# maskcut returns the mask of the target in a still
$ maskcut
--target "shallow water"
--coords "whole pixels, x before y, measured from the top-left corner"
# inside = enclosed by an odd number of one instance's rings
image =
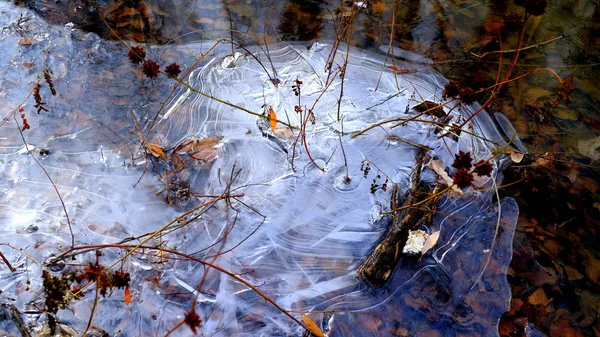
[[[455,138],[437,136],[432,116],[417,116],[414,106],[425,100],[439,101],[445,79],[423,63],[394,63],[409,72],[399,76],[386,67],[386,56],[339,44],[331,71],[325,70],[333,43],[280,43],[262,47],[249,47],[253,57],[242,51],[230,63],[231,45],[220,44],[203,58],[186,79],[193,88],[259,114],[270,106],[280,120],[298,127],[304,119],[293,110],[299,98],[303,109],[313,107],[315,123],[307,122],[306,139],[294,146],[295,136],[275,135],[258,117],[180,87],[160,111],[160,106],[174,83],[164,77],[149,82],[127,59],[124,46],[65,26],[50,26],[34,17],[27,25],[35,43],[24,44],[19,32],[8,29],[1,34],[3,94],[1,99],[14,110],[48,66],[54,71],[57,97],[42,89],[49,111],[35,114],[29,100],[25,107],[31,129],[23,132],[27,149],[12,118],[2,125],[0,178],[2,182],[0,242],[12,244],[1,249],[16,270],[0,269],[2,300],[19,308],[42,312],[40,268],[17,249],[41,263],[72,246],[69,227],[56,191],[34,158],[45,168],[63,198],[71,222],[75,245],[112,244],[155,231],[194,206],[226,192],[244,195],[216,203],[201,215],[193,213],[184,227],[168,231],[146,244],[167,247],[209,261],[245,279],[295,316],[308,313],[329,336],[414,335],[432,333],[496,336],[499,317],[507,310],[510,293],[505,275],[511,257],[513,232],[519,209],[511,198],[495,201],[494,186],[500,184],[507,159],[493,153],[504,145],[504,137],[487,114],[477,115],[470,130]],[[303,334],[300,327],[242,283],[190,260],[169,260],[151,251],[132,255],[119,267],[131,274],[132,304],[123,303],[123,289],[101,299],[93,324],[115,335],[163,335],[180,322],[194,301],[206,336],[282,336]],[[386,222],[380,211],[389,209],[390,188],[370,193],[371,183],[383,184],[386,176],[406,192],[415,159],[415,148],[404,141],[429,146],[431,155],[449,166],[458,150],[471,152],[476,159],[491,159],[495,169],[484,189],[441,201],[432,226],[422,225],[429,233],[441,229],[441,237],[432,251],[420,260],[404,260],[384,290],[372,290],[354,276],[357,269],[380,239]],[[134,119],[138,120],[146,141],[171,152],[185,140],[223,136],[216,160],[206,163],[191,161],[174,179],[190,182],[191,197],[167,204],[161,176],[174,165],[142,153]],[[187,66],[214,44],[211,40],[174,46],[148,47],[149,57],[166,64],[174,61]],[[85,330],[95,295],[91,290],[56,316],[63,323],[81,333]],[[2,26],[9,26],[25,11],[1,2]],[[478,106],[446,106],[454,121],[465,120]],[[402,124],[375,128],[356,138],[350,136],[376,122],[397,117]],[[99,261],[107,266],[124,255],[120,249],[105,249]],[[338,74],[348,54],[339,121],[337,105],[342,84]],[[28,324],[44,326],[45,315],[30,315]],[[96,261],[91,254],[78,257],[78,264]],[[427,169],[422,178],[432,183],[436,174]],[[301,96],[295,96],[292,85],[301,80]],[[368,161],[372,170],[364,178],[362,168]],[[192,335],[184,325],[175,334]],[[16,333],[9,321],[0,327]],[[41,149],[48,149],[52,154],[40,156]],[[405,141],[387,140],[389,135]]]

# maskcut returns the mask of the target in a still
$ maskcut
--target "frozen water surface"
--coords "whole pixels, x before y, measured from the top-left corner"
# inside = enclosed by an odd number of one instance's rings
[[[185,79],[196,90],[259,114],[272,108],[278,119],[299,128],[310,108],[315,117],[306,119],[306,137],[271,132],[268,121],[180,86],[159,110],[175,82],[162,77],[150,83],[128,59],[124,46],[70,28],[49,26],[35,18],[25,24],[26,34],[10,24],[29,13],[0,2],[0,25],[7,28],[0,33],[3,122],[0,131],[0,249],[16,270],[11,272],[3,262],[0,267],[0,300],[28,313],[25,322],[33,328],[45,325],[40,264],[72,247],[68,222],[54,188],[36,160],[45,168],[63,198],[70,219],[76,246],[143,242],[146,247],[164,247],[214,264],[247,281],[297,318],[308,313],[328,336],[386,336],[427,334],[435,329],[445,336],[464,335],[497,336],[497,322],[511,299],[505,273],[511,258],[512,238],[518,210],[513,199],[496,200],[494,186],[499,185],[506,158],[494,155],[505,139],[487,113],[480,113],[458,137],[441,137],[433,116],[418,114],[413,108],[423,101],[439,102],[445,79],[423,63],[396,62],[396,67],[407,70],[398,75],[384,65],[386,56],[340,45],[334,55],[331,42],[272,45],[239,50],[232,56],[230,45],[208,41],[176,46],[147,47],[149,57],[164,65],[176,61],[186,70],[201,54],[209,52]],[[92,325],[118,336],[161,336],[180,323],[193,304],[202,321],[201,332],[206,336],[301,336],[303,329],[246,285],[228,275],[189,259],[177,259],[154,248],[133,253],[115,267],[131,273],[131,304],[125,305],[121,288],[100,299]],[[383,236],[390,219],[379,212],[388,210],[392,181],[406,192],[417,151],[413,143],[430,148],[429,154],[450,166],[457,151],[471,152],[475,160],[490,160],[495,169],[483,190],[441,200],[432,225],[420,225],[426,232],[441,231],[441,237],[433,249],[421,259],[403,259],[385,288],[374,290],[355,277],[358,268]],[[144,159],[133,116],[138,120],[146,141],[171,152],[189,139],[221,137],[216,160],[208,163],[187,158],[185,167],[173,174],[174,165],[152,155]],[[35,113],[31,98],[24,106],[31,129],[24,132],[26,147],[11,114],[42,75],[44,67],[53,69],[58,96],[41,89],[49,112]],[[96,293],[89,289],[57,314],[57,320],[81,334],[87,326]],[[451,103],[444,108],[456,124],[466,119],[478,108]],[[107,247],[98,259],[106,267],[125,255],[125,250]],[[66,260],[66,271],[97,260],[92,252]],[[165,185],[187,182],[191,189],[171,193],[174,205],[166,202]],[[388,119],[397,119],[352,138],[362,129]],[[371,183],[382,184],[388,176],[388,189],[370,193]],[[8,319],[0,327],[15,335],[19,333]],[[432,184],[437,175],[425,168],[422,178]],[[194,335],[186,325],[172,333],[179,336]],[[209,203],[226,192],[239,197]],[[299,97],[294,94],[295,80],[301,81]],[[171,222],[171,226],[160,235],[151,235]],[[340,110],[341,72],[345,74]],[[299,98],[303,115],[294,112]],[[362,169],[369,163],[370,171],[365,179]],[[504,119],[502,129],[511,130]],[[166,184],[163,175],[170,171]]]

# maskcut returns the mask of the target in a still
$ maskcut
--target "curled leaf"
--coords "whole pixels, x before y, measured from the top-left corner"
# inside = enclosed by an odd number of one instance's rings
[[[131,296],[131,295],[130,291],[129,286],[125,286],[124,291],[124,301],[126,305],[130,304]]]
[[[306,327],[311,334],[317,337],[324,337],[324,333],[322,331],[317,325],[310,317],[306,315],[302,315],[301,317]]]
[[[515,163],[520,163],[524,157],[524,154],[519,152],[514,151],[510,151],[509,153],[512,161]]]
[[[429,235],[425,241],[425,242],[422,249],[421,254],[422,255],[426,254],[430,249],[434,247],[438,240],[440,235],[440,231],[438,230]]]
[[[164,159],[166,160],[167,158],[166,154],[162,148],[158,145],[152,143],[148,143],[146,146],[147,148],[154,157]]]

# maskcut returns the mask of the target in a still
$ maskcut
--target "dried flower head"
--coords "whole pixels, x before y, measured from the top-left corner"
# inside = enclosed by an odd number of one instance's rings
[[[166,73],[168,77],[175,78],[177,78],[180,73],[181,73],[180,66],[176,63],[172,63],[165,68],[165,73]]]
[[[142,66],[142,71],[148,78],[153,79],[158,77],[160,67],[157,63],[151,60],[145,60]]]
[[[527,12],[533,15],[538,16],[543,14],[544,13],[547,6],[547,0],[514,0],[515,5],[519,6],[524,7]]]
[[[463,168],[469,170],[472,166],[472,159],[471,154],[472,153],[468,152],[459,151],[459,154],[455,155],[455,158],[452,167],[459,169]]]
[[[461,85],[460,81],[455,80],[451,80],[444,86],[443,97],[445,99],[452,98],[458,96]]]
[[[524,2],[524,6],[527,12],[535,16],[538,16],[543,15],[547,6],[547,0],[525,0]]]
[[[456,170],[452,178],[455,185],[462,189],[470,186],[474,179],[473,175],[468,169],[464,168],[459,168],[461,169]]]
[[[492,164],[487,161],[485,161],[479,160],[475,165],[475,169],[474,167],[473,172],[477,174],[479,176],[491,176],[491,172],[493,171],[493,167]]]
[[[198,314],[196,312],[194,306],[190,311],[186,313],[184,320],[185,324],[189,326],[193,333],[195,334],[197,333],[196,328],[197,328],[201,327],[202,321]]]
[[[117,288],[123,288],[129,285],[130,279],[130,274],[126,272],[117,270],[113,273],[112,278],[112,285]]]
[[[469,87],[461,87],[459,91],[459,97],[461,101],[465,104],[470,104],[474,103],[477,99],[477,95],[475,90],[473,88]]]
[[[146,54],[146,53],[143,47],[139,46],[132,46],[128,54],[128,57],[133,63],[138,64],[145,60]]]
[[[507,33],[519,31],[521,29],[523,22],[523,18],[520,14],[513,12],[509,13],[508,13],[503,17],[504,25],[504,29]]]

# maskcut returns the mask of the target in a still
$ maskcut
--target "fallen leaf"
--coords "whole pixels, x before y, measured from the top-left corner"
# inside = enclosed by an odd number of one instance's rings
[[[453,180],[444,169],[445,167],[443,161],[439,160],[431,160],[429,164],[429,168],[436,172],[443,180],[443,182],[447,185],[452,187],[453,191],[459,194],[463,194],[463,191],[455,185]]]
[[[192,150],[188,152],[193,159],[202,160],[206,162],[211,162],[217,158],[219,154],[217,148],[222,145],[221,141],[223,137],[215,137],[213,138],[209,138],[197,140]]]
[[[317,325],[310,317],[306,315],[302,315],[301,317],[306,327],[310,333],[317,337],[324,337],[324,333],[322,331]]]
[[[151,153],[153,155],[157,158],[165,159],[166,161],[167,157],[166,154],[162,148],[158,145],[152,143],[148,143],[146,147]]]
[[[590,256],[582,263],[585,267],[585,273],[595,285],[598,282],[600,278],[600,260],[592,256]]]
[[[269,118],[270,126],[272,130],[276,130],[275,129],[277,125],[277,118],[275,113],[272,107],[269,107]]]
[[[171,156],[171,162],[172,162],[174,167],[173,171],[179,171],[185,168],[185,164],[181,158],[175,153],[174,152]]]
[[[440,230],[438,230],[429,235],[425,241],[421,254],[422,255],[426,254],[430,249],[434,247],[438,240],[440,235]]]
[[[196,138],[192,138],[188,140],[183,142],[175,148],[175,152],[180,153],[186,153],[193,150],[195,146],[198,141]]]
[[[293,132],[291,129],[287,128],[279,128],[281,129],[277,129],[273,130],[273,132],[276,136],[285,138],[289,140],[291,140],[294,136]]]
[[[27,37],[22,37],[18,42],[19,45],[31,45],[37,43],[37,41],[35,39]]]
[[[430,101],[426,101],[426,100],[413,107],[414,110],[421,113],[427,112],[427,114],[432,115],[438,117],[445,117],[446,115],[441,105]]]
[[[512,161],[515,163],[520,163],[522,160],[524,156],[524,154],[519,152],[513,151],[509,151],[510,156]]]
[[[545,306],[549,303],[549,299],[547,297],[543,288],[539,288],[531,294],[528,298],[528,302],[532,305],[540,305]]]
[[[129,286],[125,286],[124,291],[124,301],[126,305],[130,304],[131,296]]]

